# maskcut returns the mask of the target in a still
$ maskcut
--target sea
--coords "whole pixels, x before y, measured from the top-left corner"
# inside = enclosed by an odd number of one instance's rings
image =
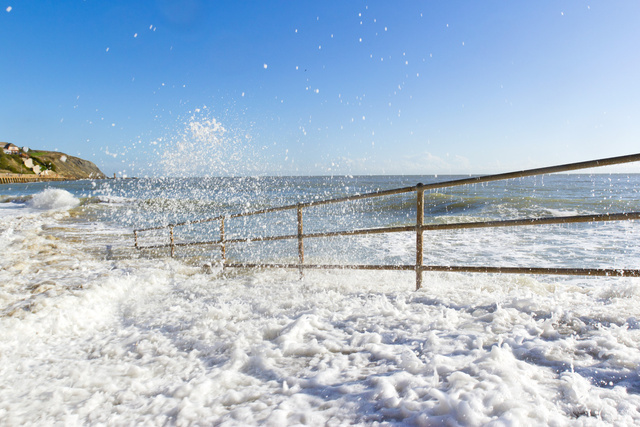
[[[297,234],[296,209],[231,219],[232,214],[461,178],[454,176],[320,176],[310,177],[160,178],[7,184],[0,186],[0,425],[144,425],[148,426],[233,425],[373,425],[396,426],[640,425],[640,278],[434,272],[424,272],[422,289],[416,291],[414,271],[311,270],[283,269],[222,268],[222,248],[211,243],[170,248],[170,227],[139,232],[136,249],[133,230],[226,216],[225,229],[227,263],[296,263],[298,258],[298,240],[247,242],[250,238]],[[424,265],[640,269],[640,224],[637,220],[612,222],[433,231],[424,231]],[[425,223],[433,224],[640,211],[640,174],[580,174],[548,175],[425,191]],[[416,220],[415,192],[304,208],[304,234],[413,225]],[[304,239],[305,264],[411,265],[415,263],[415,231],[367,235]],[[173,227],[173,243],[212,242],[220,238],[219,220]]]

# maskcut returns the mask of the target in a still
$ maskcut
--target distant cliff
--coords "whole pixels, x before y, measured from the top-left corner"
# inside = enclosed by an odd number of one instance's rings
[[[72,156],[59,152],[36,150],[13,152],[6,149],[0,151],[0,173],[8,173],[30,175],[39,175],[44,177],[74,179],[85,179],[89,178],[100,179],[106,178],[106,175],[93,163],[87,160]]]

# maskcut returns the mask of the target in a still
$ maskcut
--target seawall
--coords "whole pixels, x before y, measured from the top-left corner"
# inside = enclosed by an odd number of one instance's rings
[[[0,184],[19,183],[39,182],[44,181],[65,181],[70,180],[69,178],[59,177],[50,177],[34,175],[18,174],[0,174]]]

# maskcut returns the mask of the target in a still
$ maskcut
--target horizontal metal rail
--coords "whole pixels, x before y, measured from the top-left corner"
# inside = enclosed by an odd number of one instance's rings
[[[529,218],[514,220],[505,220],[441,224],[429,224],[419,227],[424,231],[449,230],[481,228],[545,225],[577,223],[606,222],[612,221],[633,220],[640,220],[640,212],[630,212],[628,213],[618,213],[536,218]],[[392,233],[399,232],[412,232],[416,230],[416,226],[399,226],[393,227],[362,229],[342,231],[324,232],[302,234],[302,238],[317,238],[364,235]],[[225,243],[248,243],[296,239],[300,236],[296,235],[267,236],[230,239],[224,240]],[[174,246],[221,245],[223,240],[212,241],[179,242],[173,244]],[[150,249],[170,247],[171,243],[148,246],[140,246],[139,249]]]
[[[577,268],[550,268],[528,267],[497,267],[475,266],[424,266],[420,269],[423,271],[455,272],[490,273],[517,274],[552,275],[594,276],[601,277],[640,277],[640,270],[636,269],[599,269]]]
[[[297,269],[301,267],[305,269],[327,269],[350,270],[386,270],[409,271],[414,271],[415,267],[412,265],[370,265],[366,264],[356,265],[352,264],[348,265],[332,264],[304,264],[278,263],[274,264],[266,263],[227,263],[224,267],[231,268],[268,268],[291,269]]]
[[[425,190],[474,184],[568,171],[640,161],[640,154],[631,155],[500,174],[466,178],[435,183],[374,192],[344,197],[251,211],[134,230],[135,244],[136,249],[156,249],[170,247],[172,257],[176,247],[203,245],[216,245],[221,247],[223,268],[275,268],[298,269],[302,275],[303,269],[382,270],[414,271],[416,275],[416,290],[421,287],[423,271],[519,274],[600,276],[623,277],[640,277],[640,270],[630,269],[558,268],[524,267],[460,266],[447,266],[423,265],[423,235],[424,231],[455,230],[496,227],[507,227],[636,220],[640,219],[640,212],[597,214],[518,219],[436,224],[424,224],[424,194]],[[405,193],[416,192],[416,209],[417,215],[415,225],[308,233],[303,232],[303,209],[323,205]],[[394,233],[399,232],[416,232],[416,263],[412,265],[358,265],[306,264],[304,260],[304,239]],[[270,236],[260,236],[229,239],[225,237],[225,220],[294,209],[297,210],[297,234]],[[277,241],[294,239],[298,240],[298,263],[232,263],[226,261],[226,245],[244,243]],[[174,227],[219,221],[220,225],[220,239],[210,241],[176,242],[174,238]],[[170,229],[170,243],[146,246],[139,246],[138,241],[138,232],[166,229]]]
[[[198,246],[207,245],[220,245],[223,243],[220,239],[216,241],[208,241],[186,242],[182,242],[161,244],[144,246],[137,246],[138,249],[157,249],[170,247],[174,246],[175,247]]]
[[[531,218],[512,220],[505,220],[478,222],[443,224],[436,224],[424,225],[420,228],[425,231],[444,230],[479,228],[500,227],[527,226],[560,224],[601,222],[631,220],[635,220],[640,219],[640,212],[631,212],[627,213],[596,214],[588,215],[569,216],[553,217]]]
[[[419,270],[422,272],[428,271],[437,272],[462,272],[485,273],[520,274],[551,275],[572,275],[602,277],[640,277],[640,270],[636,269],[596,269],[574,268],[551,268],[529,267],[498,267],[476,266],[452,266],[422,265]],[[305,269],[359,270],[382,270],[405,271],[415,271],[415,266],[411,265],[372,265],[364,264],[356,265],[352,264],[348,265],[332,264],[286,264],[280,263],[276,264],[264,263],[230,263],[225,265],[226,268],[238,268],[257,269],[264,268],[297,269],[301,267]]]

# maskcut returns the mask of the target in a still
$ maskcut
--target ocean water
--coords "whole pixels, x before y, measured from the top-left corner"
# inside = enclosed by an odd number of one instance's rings
[[[306,271],[302,281],[297,271],[221,269],[219,248],[208,245],[177,249],[173,259],[168,249],[134,250],[134,229],[456,178],[427,176],[358,176],[115,180],[2,185],[0,189],[0,425],[8,425],[462,425],[639,425],[640,413],[640,278],[424,273],[423,289],[415,291],[415,273],[387,271]],[[640,269],[640,223],[620,222],[452,231],[425,232],[425,265],[455,265]],[[428,191],[425,195],[425,223],[436,223],[640,211],[640,175],[614,174],[555,175]],[[304,209],[305,233],[415,224],[415,195],[409,194]],[[305,263],[414,264],[415,236],[412,232],[326,239],[305,239]],[[297,233],[296,212],[292,211],[230,220],[225,225],[227,239]],[[227,258],[231,261],[296,262],[297,241],[292,241],[228,245]],[[217,222],[175,228],[176,242],[216,240],[219,236]],[[140,244],[168,243],[168,232],[164,230],[140,233]]]

